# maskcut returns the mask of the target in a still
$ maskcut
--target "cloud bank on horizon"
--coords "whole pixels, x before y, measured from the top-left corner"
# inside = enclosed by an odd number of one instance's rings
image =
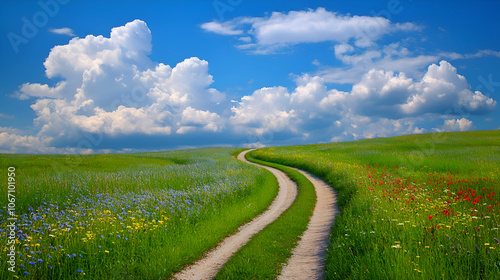
[[[480,91],[473,91],[467,80],[450,61],[476,56],[500,56],[499,52],[492,50],[480,50],[474,54],[445,53],[428,55],[416,54],[409,49],[403,39],[380,47],[378,40],[393,33],[420,33],[425,27],[412,23],[395,23],[383,17],[343,15],[319,8],[302,11],[275,12],[265,17],[241,17],[222,22],[214,21],[201,24],[202,30],[222,36],[233,36],[238,42],[235,47],[251,55],[277,55],[291,50],[295,45],[330,42],[334,45],[332,55],[342,63],[341,67],[322,66],[317,72],[294,75],[295,88],[291,89],[278,85],[260,88],[236,100],[229,100],[226,93],[213,87],[214,79],[209,72],[209,62],[197,57],[186,57],[184,61],[172,66],[151,60],[152,34],[145,21],[136,20],[112,29],[109,37],[89,35],[83,38],[74,37],[68,44],[55,46],[50,52],[44,63],[46,77],[59,81],[53,85],[25,82],[14,95],[18,99],[33,101],[31,108],[37,115],[33,122],[38,131],[33,135],[26,135],[16,129],[0,126],[0,152],[29,153],[80,153],[146,150],[151,147],[136,144],[138,138],[165,142],[165,147],[195,146],[193,139],[203,140],[206,145],[238,145],[246,147],[260,147],[277,143],[314,143],[400,135],[416,133],[471,130],[475,126],[468,116],[488,114],[496,109],[497,102]],[[63,28],[52,32],[73,36],[73,30]],[[334,87],[341,84],[353,85],[350,91],[344,91]]]

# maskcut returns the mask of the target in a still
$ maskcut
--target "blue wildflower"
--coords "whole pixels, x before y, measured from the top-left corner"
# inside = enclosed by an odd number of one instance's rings
[[[78,273],[82,273],[83,271],[79,269],[77,271]]]

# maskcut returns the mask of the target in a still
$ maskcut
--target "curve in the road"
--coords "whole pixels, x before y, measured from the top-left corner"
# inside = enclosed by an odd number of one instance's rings
[[[238,232],[224,239],[218,246],[207,253],[203,258],[174,275],[174,279],[188,279],[192,280],[199,279],[212,279],[232,255],[249,241],[252,236],[260,231],[266,226],[278,218],[293,202],[297,194],[297,185],[281,171],[273,168],[252,163],[247,161],[244,156],[248,151],[238,154],[238,159],[245,162],[265,168],[271,172],[277,177],[279,185],[279,191],[277,196],[266,211],[238,229]]]

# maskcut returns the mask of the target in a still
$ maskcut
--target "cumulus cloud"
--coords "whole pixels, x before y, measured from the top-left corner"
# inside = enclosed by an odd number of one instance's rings
[[[15,132],[9,131],[4,128],[0,129],[0,153],[38,153],[46,151],[48,143],[45,143],[37,137],[33,136],[28,136],[20,135]]]
[[[358,114],[398,118],[396,117],[414,116],[431,113],[440,114],[485,114],[494,110],[496,106],[496,101],[487,97],[478,91],[472,92],[469,85],[464,77],[458,74],[456,68],[446,61],[441,61],[439,65],[435,64],[430,65],[420,81],[407,77],[404,72],[396,73],[389,71],[372,69],[362,76],[361,81],[353,86],[351,92],[342,94],[336,93],[322,101],[324,106],[335,100],[341,100],[343,104],[348,105],[351,112]]]
[[[203,28],[237,34],[243,43],[255,42],[256,46],[266,46],[266,50],[288,44],[329,40],[337,40],[333,55],[347,67],[345,72],[353,76],[351,89],[339,90],[328,86],[335,72],[295,75],[295,87],[290,89],[282,86],[263,87],[236,100],[227,101],[225,94],[210,86],[215,82],[208,70],[208,62],[196,57],[188,58],[172,66],[152,61],[149,57],[152,50],[152,35],[145,22],[137,20],[112,29],[109,37],[89,35],[84,38],[72,38],[68,44],[53,47],[44,63],[47,77],[59,81],[53,84],[23,83],[14,95],[20,99],[32,99],[31,107],[36,115],[34,124],[39,130],[34,136],[12,128],[0,128],[0,152],[57,153],[87,153],[95,151],[105,151],[121,143],[117,149],[144,148],[139,143],[153,139],[158,147],[187,146],[199,144],[199,138],[205,143],[233,144],[247,137],[244,147],[261,147],[284,140],[305,143],[348,140],[427,132],[433,129],[428,126],[429,120],[446,120],[436,131],[465,131],[473,128],[472,122],[463,116],[487,114],[496,108],[496,101],[478,91],[472,92],[467,81],[447,60],[436,63],[437,56],[415,56],[399,42],[376,49],[368,45],[382,35],[363,37],[355,27],[372,21],[386,24],[388,31],[419,29],[411,24],[394,24],[387,20],[368,17],[344,16],[321,9],[297,12],[275,13],[265,18],[243,18]],[[283,23],[289,24],[293,29],[277,38],[266,37],[283,27]],[[293,39],[302,32],[317,32],[301,41]],[[242,25],[251,25],[252,34],[238,33]],[[337,23],[340,29],[333,32],[325,31],[331,22]],[[311,23],[311,14],[318,18]],[[345,30],[354,30],[350,36]]]
[[[484,114],[493,111],[496,106],[496,101],[483,95],[480,91],[472,92],[465,78],[457,73],[456,68],[446,61],[441,61],[439,66],[435,64],[429,66],[428,71],[420,82],[411,85],[408,89],[412,93],[408,98],[406,103],[401,106],[402,111],[406,114],[413,115],[427,113],[445,113],[462,114],[466,113],[477,114]]]
[[[105,149],[100,149],[96,146],[88,145],[88,142],[79,142],[84,145],[78,145],[70,147],[55,147],[51,146],[52,138],[44,138],[39,136],[25,135],[21,130],[0,127],[0,153],[18,153],[41,154],[83,154],[102,153],[125,152],[132,152],[127,150]]]
[[[340,67],[326,67],[316,72],[316,75],[323,77],[327,82],[334,83],[347,84],[358,83],[365,73],[372,69],[399,72],[403,72],[408,76],[414,78],[420,78],[428,65],[439,61],[440,56],[436,55],[419,55],[412,53],[402,42],[397,42],[381,47],[366,48],[360,49],[348,43],[344,43],[335,45],[334,50],[335,57],[344,65]]]
[[[49,31],[55,34],[66,35],[72,37],[76,36],[74,32],[71,28],[65,27],[61,28],[50,28]]]
[[[427,130],[418,126],[418,123],[422,123],[422,119],[408,117],[396,119],[364,116],[351,114],[347,114],[338,121],[339,132],[338,135],[330,140],[334,142],[349,140],[370,139],[380,137],[389,137],[397,135],[403,135],[425,133]]]
[[[288,121],[294,117],[295,111],[290,108],[290,95],[285,87],[269,87],[257,90],[252,95],[242,97],[240,102],[237,107],[235,106],[231,109],[234,114],[230,119],[231,122],[239,131],[257,135],[265,133],[270,130],[274,131],[289,130],[295,130],[294,126]]]
[[[221,130],[224,126],[223,122],[221,118],[218,114],[207,111],[197,110],[188,106],[182,113],[180,124],[182,125],[177,131],[177,133],[182,134],[195,129],[196,127],[200,127],[206,131],[217,132]]]
[[[35,98],[34,102],[31,106],[37,116],[34,122],[40,129],[37,135],[28,137],[19,135],[18,140],[29,146],[63,145],[69,143],[77,143],[85,133],[94,133],[116,137],[123,135],[161,135],[182,134],[199,131],[219,131],[224,127],[218,114],[211,110],[218,110],[218,104],[225,99],[226,95],[209,86],[214,82],[212,76],[208,74],[208,62],[195,57],[186,59],[173,67],[151,61],[148,56],[152,50],[151,33],[145,22],[136,20],[123,26],[111,29],[110,37],[89,35],[84,38],[74,38],[68,44],[54,47],[44,63],[47,77],[63,79],[55,85],[28,83],[21,85],[16,95],[20,99]],[[2,137],[13,138],[14,133]],[[20,143],[12,146],[22,146]]]
[[[28,99],[31,97],[35,97],[39,98],[44,97],[57,98],[62,97],[61,93],[65,86],[66,86],[66,82],[60,82],[54,87],[50,87],[46,84],[32,83],[25,83],[20,87],[20,91],[15,94],[16,97],[22,100]]]
[[[472,129],[473,127],[473,122],[465,118],[460,118],[462,119],[457,119],[445,120],[443,126],[440,128],[434,129],[434,131],[439,132],[460,131],[468,131]]]
[[[424,76],[419,80],[415,80],[402,73],[372,69],[362,77],[361,81],[353,86],[350,93],[333,89],[327,89],[324,77],[304,75],[296,79],[297,87],[290,94],[286,88],[278,87],[264,88],[256,91],[251,95],[243,97],[240,103],[232,109],[234,114],[230,119],[233,125],[242,127],[239,129],[253,133],[265,133],[269,131],[287,131],[293,135],[314,138],[321,134],[330,133],[335,141],[353,139],[368,138],[427,132],[423,127],[428,119],[448,115],[479,115],[489,113],[495,109],[496,101],[485,96],[480,91],[472,92],[465,78],[457,73],[456,68],[446,61],[441,61],[439,65],[433,64],[429,66]],[[458,125],[462,130],[471,128],[466,120],[456,120],[458,124],[450,123],[445,127]]]
[[[266,54],[271,53],[283,47],[301,43],[311,43],[328,41],[345,43],[353,40],[357,46],[362,47],[371,46],[384,35],[397,31],[411,31],[420,30],[421,27],[412,23],[393,23],[384,17],[366,16],[358,16],[344,15],[321,8],[311,9],[304,11],[291,11],[287,13],[273,12],[269,17],[241,17],[221,23],[215,21],[202,24],[202,28],[208,31],[223,35],[240,35],[244,34],[255,39],[256,44],[248,45],[247,49],[252,49],[255,53]]]

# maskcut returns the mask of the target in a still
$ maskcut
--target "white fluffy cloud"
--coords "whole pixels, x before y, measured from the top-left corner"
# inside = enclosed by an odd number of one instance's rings
[[[210,111],[197,110],[188,106],[182,113],[182,115],[180,123],[181,127],[177,131],[180,135],[190,131],[196,130],[197,127],[201,127],[204,131],[219,132],[224,126],[223,121],[219,115],[215,113],[211,113]]]
[[[483,114],[493,111],[496,106],[496,101],[485,96],[480,91],[472,92],[465,78],[457,73],[456,68],[446,61],[441,61],[439,65],[433,64],[429,66],[422,79],[417,81],[406,76],[404,72],[396,74],[392,71],[377,70],[373,69],[363,75],[360,82],[354,85],[351,92],[341,95],[336,93],[322,102],[327,105],[330,100],[340,100],[349,107],[350,111],[356,114],[397,117],[414,116],[431,113],[440,114]]]
[[[44,152],[48,144],[49,143],[43,143],[38,137],[32,136],[25,136],[18,133],[14,133],[7,131],[2,131],[6,129],[2,127],[0,134],[0,153],[37,153]],[[36,148],[40,147],[41,149]]]
[[[429,67],[427,72],[423,78],[419,83],[412,84],[408,89],[412,94],[408,98],[406,103],[401,106],[402,111],[406,114],[413,115],[427,113],[444,113],[463,114],[467,113],[478,114],[482,114],[490,112],[494,110],[496,106],[496,101],[485,96],[479,91],[472,92],[465,78],[457,73],[455,68],[449,63],[442,60],[439,66],[434,64]]]
[[[372,69],[397,72],[404,72],[407,76],[420,79],[425,73],[427,66],[444,59],[450,60],[463,59],[469,59],[489,56],[500,57],[500,52],[489,50],[481,50],[473,54],[460,54],[452,52],[442,52],[438,54],[421,54],[410,51],[409,46],[416,42],[414,39],[406,39],[383,46],[360,47],[355,44],[345,43],[341,43],[334,46],[334,55],[342,63],[342,67],[323,67],[315,73],[324,78],[326,82],[344,84],[358,83],[361,77],[367,72]]]
[[[418,126],[418,123],[422,123],[422,119],[408,117],[397,119],[395,119],[363,116],[361,115],[355,115],[347,114],[336,123],[339,129],[338,135],[329,140],[335,142],[346,140],[368,139],[378,137],[388,137],[397,135],[418,134],[427,132],[427,130]]]
[[[287,13],[273,12],[269,17],[242,17],[221,23],[216,21],[205,23],[201,26],[204,30],[223,35],[241,35],[254,38],[255,42],[237,46],[242,49],[252,49],[256,53],[267,54],[286,46],[302,43],[310,43],[328,41],[345,43],[353,40],[357,46],[364,47],[373,45],[376,40],[389,33],[397,31],[411,31],[418,30],[422,28],[412,23],[394,24],[384,17],[366,16],[358,16],[344,15],[321,8],[315,10],[299,11],[291,11]]]
[[[330,140],[382,137],[404,134],[427,132],[423,127],[428,120],[421,116],[434,116],[430,119],[446,115],[485,114],[495,110],[496,101],[485,96],[480,91],[472,92],[465,78],[457,73],[456,68],[446,61],[442,61],[439,65],[431,64],[422,79],[417,81],[408,77],[403,73],[372,69],[365,74],[359,83],[355,84],[350,92],[345,92],[334,89],[326,89],[324,77],[304,75],[296,80],[297,86],[291,94],[283,87],[266,88],[255,91],[252,95],[243,97],[238,106],[232,109],[235,115],[231,119],[232,123],[251,133],[281,132],[285,130],[298,136],[315,137],[309,132],[322,133],[329,133],[336,137]],[[471,128],[472,123],[463,118],[454,122],[446,122],[444,129],[449,130],[454,126],[463,131]]]
[[[137,20],[113,29],[109,37],[89,35],[84,38],[73,38],[68,44],[54,47],[44,63],[47,77],[61,80],[53,85],[34,83],[23,83],[15,95],[19,99],[33,99],[31,107],[37,116],[33,124],[39,129],[37,134],[31,136],[10,128],[0,128],[0,152],[30,152],[35,153],[108,151],[110,145],[101,147],[103,141],[121,141],[125,143],[117,149],[130,148],[131,139],[153,139],[170,147],[171,141],[186,145],[185,141],[202,136],[204,140],[213,137],[215,143],[233,144],[247,137],[248,141],[239,144],[249,147],[262,147],[273,141],[283,140],[309,143],[379,137],[434,131],[463,131],[473,129],[473,123],[464,116],[490,113],[496,108],[496,101],[478,91],[472,92],[467,81],[447,60],[434,65],[438,56],[415,56],[400,43],[388,45],[379,49],[368,46],[385,33],[365,38],[356,27],[368,26],[372,22],[386,26],[386,31],[418,29],[412,24],[394,24],[387,20],[369,17],[343,16],[321,9],[298,12],[275,13],[265,18],[241,18],[234,22],[206,25],[205,30],[227,34],[237,32],[241,25],[249,24],[253,33],[241,34],[241,42],[272,48],[288,44],[329,40],[338,41],[333,54],[347,67],[344,71],[356,78],[351,80],[352,89],[343,91],[327,87],[335,72],[327,68],[328,73],[304,74],[295,78],[296,87],[292,89],[276,86],[260,88],[229,105],[224,93],[210,87],[214,81],[208,70],[208,62],[195,57],[188,58],[172,66],[151,61],[151,32],[144,21]],[[288,24],[292,30],[279,37],[276,30],[282,30]],[[328,31],[326,27],[335,22],[340,30]],[[440,120],[437,128],[429,127],[428,121]],[[301,39],[297,39],[304,32],[313,33]]]
[[[145,22],[136,20],[123,26],[112,29],[110,37],[88,35],[84,38],[74,38],[68,44],[54,47],[45,61],[46,75],[50,78],[58,77],[64,79],[52,87],[46,84],[26,83],[21,86],[16,96],[21,99],[37,98],[31,107],[37,115],[34,122],[40,129],[36,139],[43,139],[43,145],[68,141],[77,141],[86,133],[95,133],[112,136],[141,134],[146,135],[169,135],[173,133],[182,134],[199,131],[218,132],[224,127],[218,114],[210,110],[217,110],[218,104],[225,99],[225,95],[215,89],[209,87],[213,82],[212,76],[208,74],[208,63],[195,57],[186,59],[173,67],[160,63],[153,63],[148,56],[152,50],[151,33]],[[20,138],[29,145],[35,145],[33,138]]]
[[[19,91],[15,96],[22,100],[28,99],[31,97],[36,97],[40,98],[45,97],[54,98],[58,98],[62,97],[62,93],[67,83],[65,82],[60,82],[54,87],[50,87],[46,84],[30,83],[26,83],[21,86]]]
[[[425,69],[429,64],[439,61],[440,56],[434,55],[419,55],[412,53],[402,42],[397,42],[382,47],[364,48],[357,48],[350,44],[346,43],[335,45],[334,50],[335,57],[342,62],[343,67],[324,67],[315,74],[322,77],[327,81],[331,83],[347,84],[358,83],[365,73],[372,69],[397,72],[404,72],[408,77],[419,78],[422,76]]]
[[[229,119],[239,132],[245,132],[251,134],[263,134],[270,130],[275,131],[290,130],[294,130],[294,126],[290,121],[295,115],[295,111],[290,108],[290,100],[291,96],[285,87],[270,87],[260,89],[256,91],[251,95],[242,97],[238,107],[233,107],[231,111],[235,114]]]
[[[462,118],[460,119],[455,119],[445,120],[443,126],[440,128],[433,129],[437,132],[460,131],[468,131],[472,129],[473,127],[473,122],[469,120],[466,118]]]

